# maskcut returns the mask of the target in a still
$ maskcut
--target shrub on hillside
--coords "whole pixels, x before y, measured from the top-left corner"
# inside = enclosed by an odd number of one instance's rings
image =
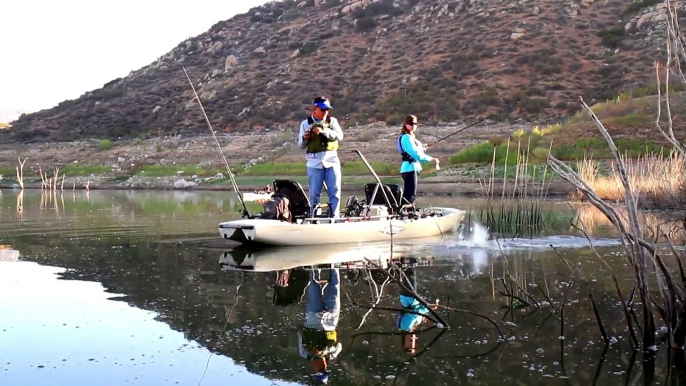
[[[99,149],[102,150],[108,150],[112,148],[112,144],[110,140],[108,139],[104,139],[99,142]]]
[[[613,28],[599,31],[596,35],[601,38],[602,44],[608,47],[614,48],[618,47],[620,41],[622,36],[623,36],[625,31],[623,26],[618,26]]]

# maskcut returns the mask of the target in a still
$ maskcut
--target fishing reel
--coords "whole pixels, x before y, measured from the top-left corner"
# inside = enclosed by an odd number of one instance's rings
[[[310,136],[315,136],[314,132],[313,132],[315,128],[319,128],[321,130],[319,131],[327,130],[330,128],[330,124],[324,120],[320,121],[322,122],[316,122],[311,125],[309,129],[309,132]]]

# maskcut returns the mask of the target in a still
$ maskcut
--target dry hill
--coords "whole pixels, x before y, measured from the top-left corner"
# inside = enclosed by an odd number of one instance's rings
[[[185,41],[153,63],[75,99],[64,101],[54,108],[23,116],[8,130],[0,130],[0,141],[63,141],[91,138],[147,137],[162,134],[207,132],[205,124],[181,67],[185,65],[197,87],[211,121],[219,130],[244,132],[251,129],[294,127],[306,114],[312,97],[322,94],[331,96],[336,115],[347,125],[377,121],[396,122],[407,113],[419,114],[422,120],[453,121],[495,112],[500,120],[558,119],[579,108],[576,99],[580,94],[588,101],[610,98],[620,90],[652,83],[651,62],[662,57],[665,5],[654,0],[631,2],[616,0],[605,1],[383,0],[287,0],[273,2],[214,25],[205,33]]]

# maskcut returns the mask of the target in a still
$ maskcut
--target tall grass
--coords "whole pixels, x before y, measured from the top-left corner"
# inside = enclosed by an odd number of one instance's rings
[[[633,159],[625,155],[621,157],[626,169],[627,177],[633,194],[637,199],[639,207],[646,209],[663,209],[686,208],[686,158],[674,148],[667,156],[663,152],[653,153]],[[601,199],[619,202],[625,201],[625,191],[622,185],[616,163],[612,163],[610,175],[606,176],[598,175],[598,161],[585,158],[577,163],[577,169],[579,174]],[[577,190],[572,195],[572,199],[579,199],[584,195]]]
[[[544,213],[541,203],[546,194],[547,165],[540,167],[529,162],[529,156],[530,140],[526,146],[526,151],[521,151],[521,142],[519,142],[514,156],[515,164],[511,167],[515,169],[513,181],[508,176],[508,165],[506,161],[502,177],[502,187],[496,186],[495,175],[498,148],[493,148],[491,168],[491,178],[487,181],[482,181],[482,185],[486,188],[487,205],[481,209],[480,218],[486,225],[490,232],[496,235],[500,234],[515,237],[525,236],[532,237],[547,229],[552,216],[550,212]],[[503,160],[509,160],[510,154],[510,144],[508,140]],[[499,203],[495,193],[495,189],[501,189]]]

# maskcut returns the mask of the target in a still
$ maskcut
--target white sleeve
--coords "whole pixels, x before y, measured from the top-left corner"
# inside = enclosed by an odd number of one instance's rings
[[[339,140],[339,141],[343,139],[343,134],[342,129],[337,119],[333,118],[331,118],[331,131],[332,131],[328,136],[330,140]]]
[[[307,120],[303,120],[305,121],[302,121],[299,129],[299,133],[297,141],[298,141],[298,144],[301,149],[305,149],[307,145],[307,141],[304,141],[303,137],[307,129]]]

